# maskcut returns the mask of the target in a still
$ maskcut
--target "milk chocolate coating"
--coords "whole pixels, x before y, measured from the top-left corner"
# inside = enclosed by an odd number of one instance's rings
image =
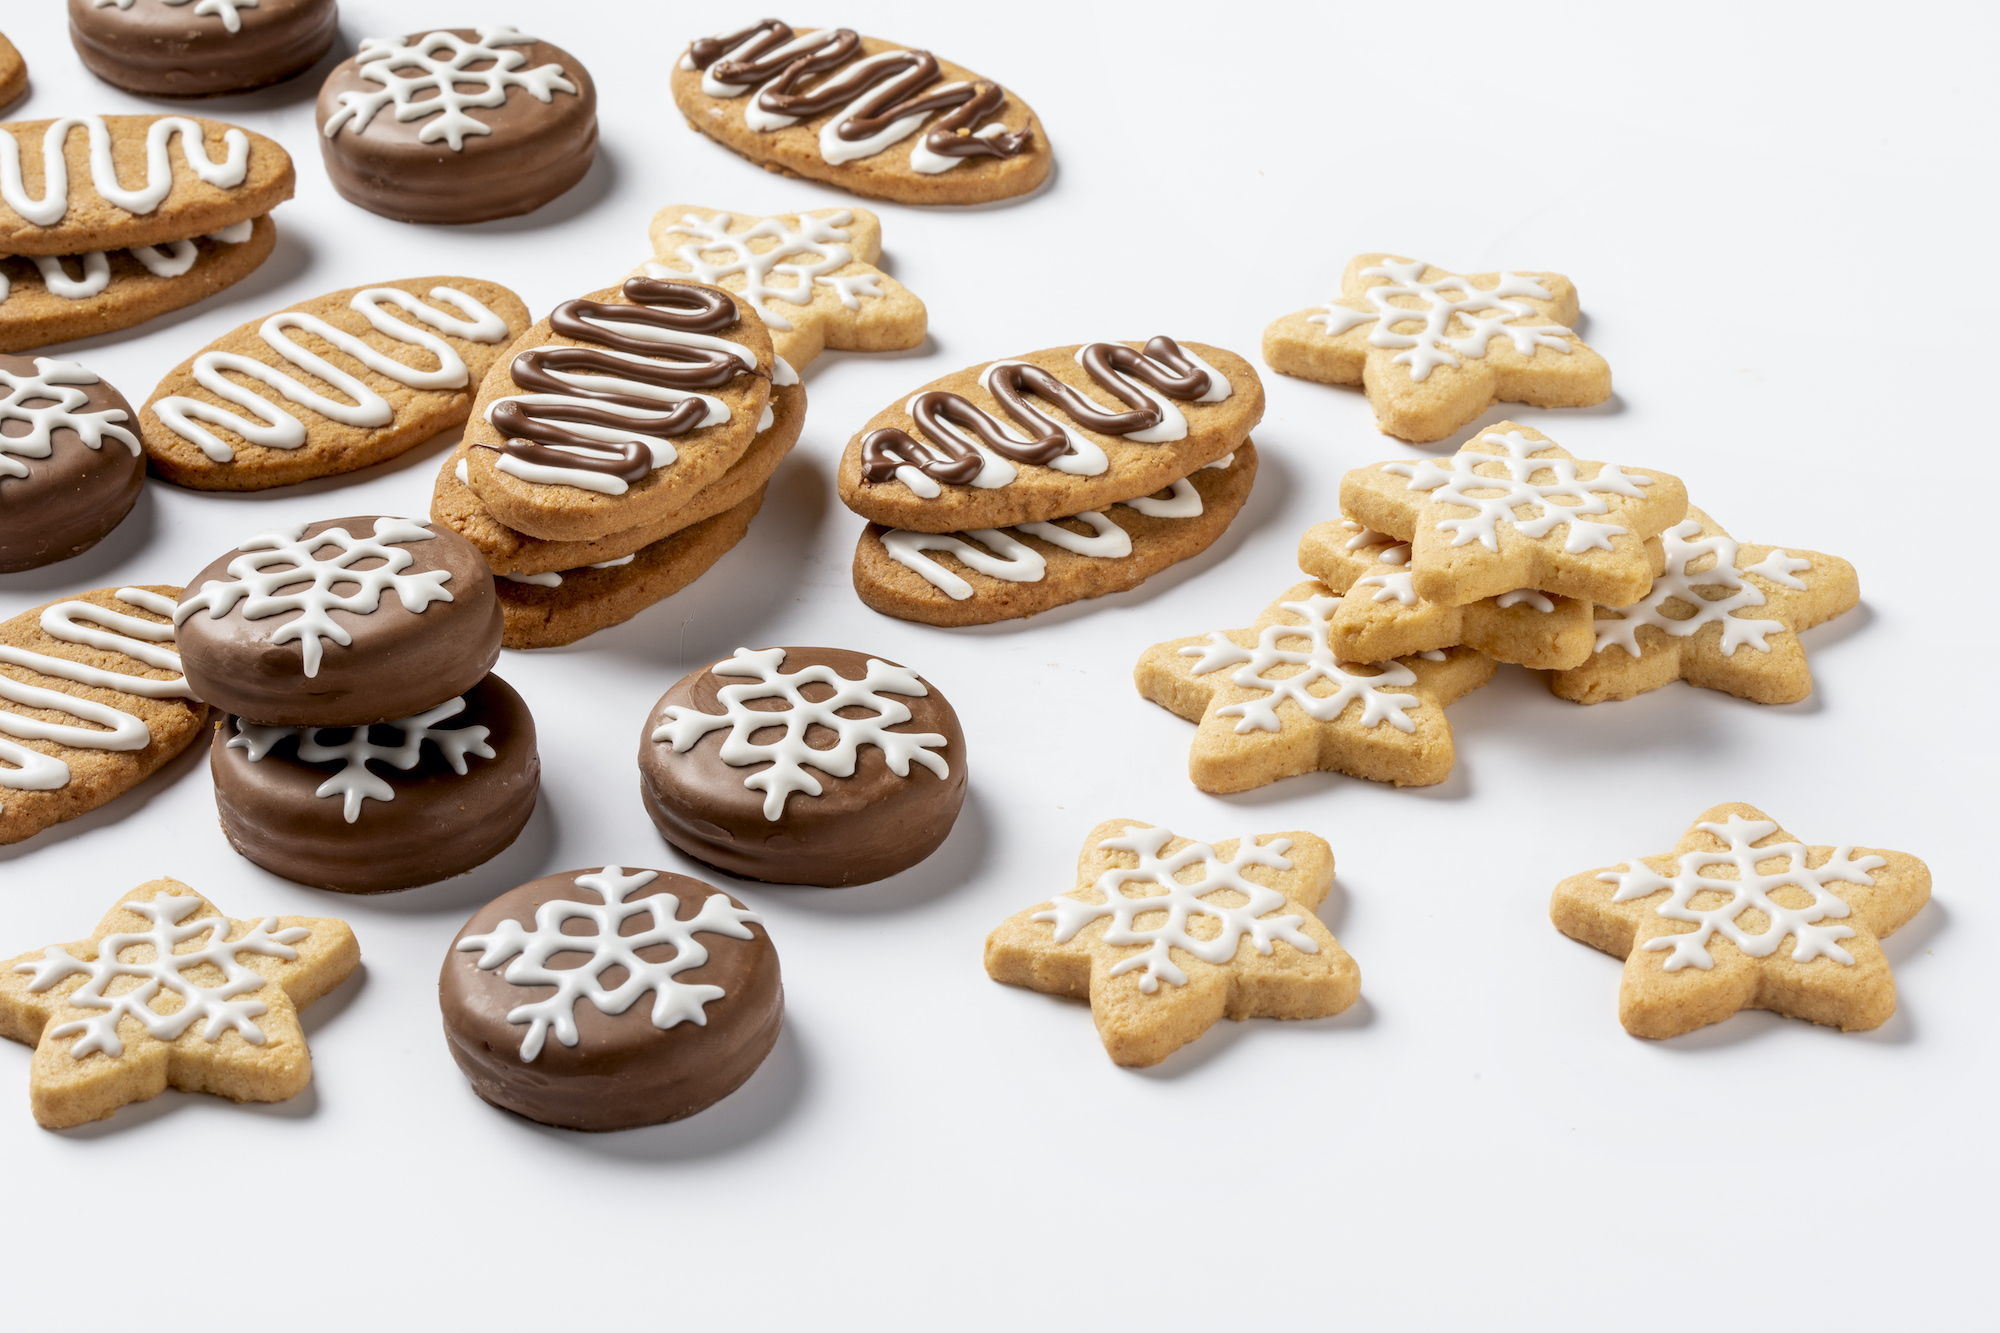
[[[364,799],[352,824],[346,821],[342,794],[317,795],[317,788],[344,768],[342,760],[301,761],[298,736],[287,737],[254,761],[245,746],[230,744],[239,734],[236,718],[226,719],[214,730],[209,757],[221,826],[231,845],[247,859],[289,880],[339,892],[376,893],[428,884],[464,873],[492,858],[512,843],[532,813],[537,798],[540,768],[532,718],[516,691],[491,674],[464,696],[465,710],[436,724],[441,730],[483,725],[492,758],[465,755],[466,772],[459,775],[435,742],[421,745],[418,764],[406,771],[378,759],[366,767],[394,793],[391,800]],[[317,733],[320,744],[341,745],[352,735],[346,728]],[[373,739],[393,746],[404,739],[399,731],[381,730]]]
[[[168,97],[203,97],[243,91],[283,81],[308,69],[329,49],[337,33],[336,0],[260,0],[256,7],[236,10],[240,27],[232,33],[219,15],[198,12],[197,3],[170,5],[161,0],[132,0],[127,9],[88,0],[68,0],[72,41],[84,65],[103,81],[138,94]]]
[[[121,522],[136,502],[144,481],[145,460],[122,441],[106,438],[92,449],[75,430],[59,427],[52,432],[52,453],[45,460],[6,455],[27,468],[27,476],[0,476],[0,573],[16,572],[64,560],[88,550]],[[125,397],[101,380],[95,384],[65,386],[86,395],[74,411],[94,415],[110,409],[124,412],[119,423],[137,437],[137,419]],[[34,375],[36,357],[0,354],[0,369],[14,375]],[[28,422],[0,419],[0,435],[17,436],[28,434]],[[30,400],[24,407],[47,406],[45,400]]]
[[[790,793],[778,821],[765,819],[763,791],[746,788],[744,780],[768,765],[731,766],[719,756],[728,729],[713,730],[683,753],[651,738],[671,704],[720,714],[719,691],[746,678],[715,675],[706,667],[681,680],[655,704],[642,731],[639,755],[643,804],[664,838],[685,853],[741,878],[835,888],[867,883],[901,872],[929,857],[948,836],[963,803],[967,774],[964,739],[955,711],[933,685],[924,697],[893,695],[911,709],[913,718],[893,731],[943,734],[948,742],[938,751],[950,769],[945,779],[914,762],[905,778],[893,773],[878,746],[863,746],[854,777],[838,778],[814,770],[823,794]],[[794,647],[785,649],[784,671],[824,664],[850,680],[864,677],[869,655],[841,649]],[[807,731],[806,743],[816,749],[830,748],[836,740],[833,730],[816,725]],[[747,705],[760,711],[777,711],[783,701],[763,698]],[[812,699],[828,698],[828,686],[805,686],[802,692]],[[867,716],[870,710],[850,707],[842,716]]]
[[[546,103],[524,88],[510,88],[502,106],[470,108],[467,113],[492,131],[466,136],[456,151],[445,138],[419,138],[436,116],[397,121],[393,107],[383,107],[358,131],[350,120],[329,137],[325,129],[343,93],[381,91],[382,85],[360,75],[358,55],[335,67],[322,87],[316,107],[320,146],[329,176],[341,196],[370,211],[401,221],[443,224],[469,223],[529,213],[571,189],[589,171],[597,146],[596,95],[592,79],[576,58],[551,43],[538,42],[500,48],[524,55],[523,72],[556,63],[577,91],[555,91]],[[475,29],[445,30],[469,41],[477,38]],[[401,39],[408,45],[427,35],[419,32]],[[477,63],[467,67],[473,74],[492,66]]]
[[[351,635],[350,645],[326,640],[317,674],[305,675],[301,642],[272,640],[298,613],[289,609],[251,620],[240,599],[220,618],[199,607],[182,619],[176,635],[187,678],[196,695],[222,711],[267,724],[299,726],[356,726],[410,716],[471,690],[490,670],[499,654],[502,614],[490,570],[474,546],[442,524],[424,524],[436,537],[396,546],[415,557],[405,574],[444,569],[450,601],[434,601],[414,613],[389,589],[366,614],[335,608],[327,616]],[[189,581],[183,602],[211,581],[231,581],[227,566],[242,554],[239,548],[217,558]],[[337,526],[359,537],[375,531],[374,515],[313,522],[304,530],[307,538]],[[288,594],[311,582],[308,574],[278,588]],[[335,593],[353,594],[353,584],[340,584]]]
[[[544,877],[505,893],[478,911],[454,940],[440,973],[439,992],[447,1044],[474,1091],[490,1103],[542,1123],[575,1130],[606,1131],[656,1124],[689,1116],[728,1096],[747,1080],[773,1048],[782,1021],[783,995],[778,958],[762,925],[750,924],[750,940],[704,931],[694,937],[710,955],[704,964],[676,975],[678,981],[720,987],[724,994],[704,1005],[704,1022],[683,1021],[663,1030],[653,1024],[651,995],[642,995],[620,1015],[606,1014],[586,998],[574,1003],[578,1044],[566,1047],[551,1032],[532,1062],[520,1056],[527,1025],[508,1021],[510,1011],[554,994],[550,985],[517,986],[505,979],[508,963],[481,970],[478,950],[460,951],[458,941],[512,920],[531,930],[541,904],[560,899],[596,904],[602,899],[574,882],[587,869]],[[654,881],[634,891],[628,902],[663,893],[679,899],[675,917],[689,920],[718,889],[689,877],[659,871]],[[640,952],[649,961],[665,963],[675,956],[671,945],[656,945]],[[587,953],[557,954],[554,965],[585,963]]]

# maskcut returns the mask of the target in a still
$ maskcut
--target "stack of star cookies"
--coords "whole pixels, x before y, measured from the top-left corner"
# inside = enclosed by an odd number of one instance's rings
[[[482,381],[463,442],[442,466],[433,495],[433,517],[471,541],[498,576],[506,647],[527,648],[563,645],[626,619],[694,581],[740,540],[761,504],[766,483],[799,434],[806,402],[796,374],[773,350],[770,335],[755,310],[720,287],[637,275],[612,288],[565,302],[526,333]]]

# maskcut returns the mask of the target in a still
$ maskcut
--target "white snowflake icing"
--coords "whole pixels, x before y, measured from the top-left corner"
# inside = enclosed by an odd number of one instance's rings
[[[1571,329],[1559,324],[1520,325],[1512,321],[1542,315],[1535,307],[1510,298],[1552,299],[1552,294],[1536,281],[1513,273],[1502,273],[1495,288],[1477,288],[1461,275],[1449,274],[1429,282],[1420,277],[1430,265],[1423,262],[1391,262],[1362,269],[1362,277],[1385,279],[1361,294],[1373,309],[1363,311],[1332,303],[1308,318],[1336,336],[1373,321],[1369,342],[1379,348],[1403,348],[1392,360],[1409,367],[1412,380],[1422,382],[1439,366],[1458,367],[1461,357],[1484,358],[1493,339],[1504,337],[1524,356],[1543,348],[1568,354]],[[1416,308],[1398,305],[1395,298],[1414,298],[1423,303]],[[1413,324],[1422,326],[1415,332],[1398,331]]]
[[[268,977],[237,960],[246,953],[293,961],[299,955],[290,946],[311,934],[304,926],[277,928],[277,917],[267,917],[233,941],[227,938],[234,924],[221,914],[189,919],[204,903],[189,896],[166,896],[122,905],[154,924],[147,932],[107,934],[99,943],[94,961],[80,961],[61,946],[49,946],[40,961],[18,963],[15,970],[30,974],[29,992],[40,992],[71,976],[84,973],[89,979],[62,1000],[68,1007],[101,1011],[48,1029],[48,1038],[79,1035],[69,1054],[78,1060],[97,1051],[116,1059],[125,1049],[118,1029],[123,1018],[135,1019],[156,1039],[172,1042],[199,1022],[203,1039],[214,1043],[227,1031],[236,1031],[248,1042],[261,1045],[266,1037],[253,1020],[269,1009],[262,1001],[239,998],[268,985]],[[208,984],[189,976],[200,968],[212,968],[223,974],[220,982]],[[164,1014],[152,1007],[163,995],[175,998],[179,1006]],[[183,952],[180,945],[209,936],[199,948]],[[113,994],[110,987],[119,980],[131,982]],[[141,950],[148,955],[134,960],[126,955]]]
[[[852,212],[844,209],[822,216],[799,214],[790,225],[776,217],[762,218],[744,230],[731,233],[732,215],[687,213],[667,231],[692,238],[672,253],[680,272],[655,263],[646,266],[651,277],[689,276],[712,285],[726,285],[725,278],[742,277],[741,293],[772,330],[790,331],[795,325],[770,307],[771,302],[808,306],[820,287],[832,290],[846,309],[858,309],[863,298],[881,297],[880,274],[871,270],[843,276],[837,272],[855,262],[849,245]],[[718,263],[710,256],[723,251],[729,256]],[[760,250],[755,243],[766,241],[771,245]]]
[[[1465,448],[1444,461],[1393,462],[1380,465],[1385,473],[1406,477],[1409,489],[1432,492],[1434,501],[1473,510],[1471,517],[1439,519],[1437,529],[1451,535],[1454,547],[1477,541],[1489,551],[1498,551],[1498,529],[1504,524],[1537,541],[1567,524],[1564,551],[1575,555],[1591,549],[1611,549],[1610,538],[1627,530],[1623,525],[1590,519],[1609,512],[1611,495],[1640,499],[1651,478],[1627,474],[1617,464],[1603,464],[1593,478],[1580,478],[1576,460],[1557,453],[1554,444],[1530,440],[1520,431],[1482,434],[1479,441],[1502,446],[1506,453],[1497,455]],[[1534,511],[1527,518],[1515,514],[1520,507]]]
[[[1353,701],[1361,704],[1360,726],[1372,728],[1385,722],[1399,730],[1413,733],[1416,724],[1409,714],[1423,702],[1415,695],[1391,692],[1417,683],[1416,673],[1399,660],[1373,664],[1361,675],[1353,665],[1337,662],[1330,645],[1331,619],[1343,600],[1336,595],[1321,595],[1279,605],[1300,622],[1267,625],[1260,631],[1255,649],[1244,649],[1220,632],[1211,632],[1203,643],[1184,646],[1180,654],[1199,659],[1192,669],[1198,676],[1230,665],[1238,668],[1227,678],[1236,686],[1263,691],[1263,697],[1224,706],[1219,714],[1237,717],[1236,733],[1281,730],[1280,706],[1289,701],[1315,720],[1334,721]],[[1331,693],[1315,694],[1310,687],[1324,682],[1334,687]],[[1280,646],[1291,639],[1304,641],[1298,649]],[[1299,669],[1285,674],[1273,674],[1285,666]],[[1434,659],[1443,654],[1423,654]]]
[[[228,739],[227,748],[243,748],[252,762],[263,760],[281,741],[296,737],[298,759],[306,764],[339,763],[342,767],[315,789],[316,797],[341,797],[345,823],[358,821],[364,800],[393,801],[396,792],[386,779],[369,769],[369,763],[379,763],[407,772],[420,763],[426,742],[434,746],[457,775],[468,773],[468,758],[494,758],[496,753],[487,742],[491,730],[482,724],[446,729],[436,725],[465,711],[465,700],[460,695],[423,713],[366,727],[344,728],[289,727],[258,724],[235,718],[237,734]],[[380,744],[373,736],[380,729],[395,729],[399,738],[395,744]],[[328,732],[348,732],[347,740],[330,744],[320,738]]]
[[[1093,903],[1068,894],[1054,899],[1050,908],[1034,913],[1032,920],[1053,922],[1053,941],[1066,942],[1092,921],[1109,917],[1102,941],[1113,946],[1146,946],[1110,967],[1111,977],[1143,969],[1138,987],[1149,995],[1162,984],[1186,985],[1187,974],[1171,957],[1176,947],[1212,965],[1230,962],[1246,934],[1261,954],[1270,955],[1279,941],[1308,954],[1319,952],[1317,944],[1299,928],[1305,918],[1296,913],[1271,914],[1290,904],[1282,893],[1244,877],[1250,867],[1290,870],[1289,839],[1278,837],[1260,843],[1250,836],[1239,839],[1235,851],[1226,858],[1207,843],[1193,842],[1169,856],[1160,855],[1176,835],[1166,828],[1129,826],[1121,836],[1101,841],[1100,848],[1136,853],[1139,865],[1108,869],[1092,885],[1104,899]],[[1197,938],[1189,929],[1197,917],[1212,919],[1218,927],[1212,938]],[[1243,901],[1232,906],[1210,901],[1212,895],[1226,892],[1240,895]],[[1127,885],[1136,886],[1141,892],[1127,894]]]
[[[365,38],[355,57],[359,76],[382,85],[381,89],[343,91],[322,132],[330,139],[349,123],[360,134],[378,112],[389,106],[396,121],[411,121],[436,116],[417,133],[420,143],[444,140],[453,151],[461,151],[466,137],[492,134],[491,127],[468,112],[503,106],[513,89],[522,89],[545,104],[558,92],[578,93],[577,86],[556,63],[525,70],[526,54],[511,48],[536,44],[539,39],[504,25],[482,27],[470,42],[450,31],[430,31],[408,44],[398,39]],[[399,74],[404,69],[418,69],[415,75]]]
[[[769,765],[745,778],[744,787],[765,792],[764,814],[768,821],[780,819],[787,797],[795,791],[820,796],[823,786],[809,768],[839,779],[854,776],[863,746],[878,747],[892,774],[906,778],[914,761],[943,779],[949,775],[949,764],[939,751],[948,743],[943,734],[893,731],[914,716],[909,707],[893,696],[926,697],[929,691],[914,671],[869,657],[863,678],[851,681],[826,665],[809,666],[793,673],[782,670],[786,651],[780,648],[755,651],[739,648],[735,655],[710,669],[715,676],[753,678],[751,683],[725,685],[717,694],[724,713],[710,714],[679,705],[668,705],[651,737],[680,754],[709,733],[727,727],[718,757],[731,766]],[[815,726],[834,731],[837,742],[829,749],[808,746],[806,735]],[[805,696],[803,686],[830,686],[831,694],[816,703]],[[756,710],[747,705],[762,699],[780,699],[785,707],[775,711]],[[869,717],[841,717],[841,708],[869,708]],[[783,729],[776,741],[758,742],[753,737],[770,729]]]
[[[100,384],[102,379],[78,362],[35,357],[32,372],[14,373],[0,366],[0,478],[28,476],[30,467],[24,461],[51,458],[56,430],[72,430],[87,447],[99,451],[108,441],[125,445],[135,456],[141,451],[137,436],[123,424],[131,419],[123,409],[82,410],[89,399],[85,389]],[[9,429],[18,422],[22,429]]]
[[[297,614],[269,636],[271,644],[301,643],[303,674],[316,677],[326,642],[350,645],[352,634],[329,615],[336,609],[359,615],[373,614],[385,594],[393,593],[409,612],[420,612],[432,602],[453,600],[443,585],[452,577],[444,568],[407,574],[416,557],[402,547],[437,535],[415,519],[377,517],[372,534],[357,536],[336,525],[306,539],[304,525],[251,538],[239,547],[240,554],[226,566],[230,578],[211,580],[182,597],[174,621],[179,626],[201,610],[218,619],[241,603],[244,618],[254,620],[291,611]],[[329,547],[336,548],[329,559],[315,554]],[[342,595],[334,589],[350,584],[355,591]],[[355,567],[372,561],[381,562],[365,569]]]
[[[646,994],[652,996],[651,1022],[663,1031],[685,1021],[705,1026],[705,1006],[726,994],[720,986],[680,982],[677,975],[708,963],[709,951],[695,936],[704,932],[746,940],[754,938],[748,927],[761,919],[720,892],[711,893],[691,919],[676,919],[680,898],[670,891],[633,899],[631,895],[657,878],[657,871],[627,871],[616,866],[576,876],[574,884],[599,896],[596,903],[556,899],[541,904],[531,927],[509,918],[487,933],[464,937],[456,947],[462,951],[480,950],[475,966],[488,970],[507,964],[500,977],[516,987],[554,987],[553,995],[512,1008],[506,1020],[527,1026],[519,1054],[524,1063],[536,1060],[551,1032],[559,1043],[573,1048],[580,1038],[574,1009],[585,1001],[609,1016],[621,1015]],[[550,967],[553,956],[588,952],[590,958],[579,966]],[[661,963],[648,960],[642,951],[664,945],[674,948],[673,956]],[[568,933],[565,926],[578,921],[592,928],[587,934]],[[629,933],[624,927],[637,917],[650,923]],[[606,984],[606,974],[618,975],[616,985]]]
[[[1720,625],[1720,647],[1725,656],[1732,656],[1739,646],[1769,653],[1768,635],[1789,629],[1782,621],[1736,614],[1767,604],[1767,595],[1743,576],[1755,575],[1792,590],[1803,590],[1807,584],[1797,576],[1811,567],[1811,562],[1776,549],[1756,564],[1741,566],[1741,544],[1724,534],[1702,537],[1700,520],[1686,519],[1663,534],[1667,566],[1644,601],[1630,608],[1606,609],[1596,623],[1595,652],[1618,646],[1633,657],[1642,655],[1637,631],[1646,625],[1678,638],[1693,637],[1709,624]],[[1701,572],[1691,572],[1690,565],[1712,555],[1713,563]],[[1679,619],[1665,613],[1670,605],[1693,613]]]
[[[1616,885],[1611,901],[1623,902],[1670,890],[1655,912],[1664,919],[1696,923],[1695,931],[1657,936],[1641,947],[1668,952],[1664,970],[1713,967],[1708,945],[1718,933],[1748,956],[1761,958],[1773,954],[1788,935],[1796,941],[1791,957],[1801,963],[1823,956],[1851,966],[1855,959],[1837,942],[1856,934],[1850,926],[1820,924],[1849,916],[1849,905],[1826,887],[1831,884],[1872,885],[1871,871],[1887,863],[1880,855],[1854,856],[1850,846],[1836,847],[1824,866],[1808,868],[1808,848],[1794,841],[1759,848],[1753,845],[1779,830],[1774,821],[1746,819],[1733,814],[1723,823],[1702,823],[1697,827],[1720,838],[1726,845],[1722,851],[1697,851],[1680,854],[1672,878],[1663,877],[1640,861],[1598,874],[1599,880]],[[1805,891],[1812,902],[1797,908],[1779,905],[1773,895],[1787,887]],[[1751,935],[1738,922],[1750,910],[1766,916],[1765,930]],[[1693,901],[1702,894],[1727,895],[1721,905],[1697,907]],[[1777,873],[1761,873],[1758,864],[1782,858],[1787,864]],[[1716,867],[1734,869],[1733,878],[1711,874]]]

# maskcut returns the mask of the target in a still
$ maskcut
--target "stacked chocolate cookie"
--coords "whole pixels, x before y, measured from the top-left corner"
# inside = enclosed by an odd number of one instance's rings
[[[468,871],[510,845],[533,811],[540,777],[533,721],[519,696],[490,670],[499,655],[501,616],[492,578],[477,550],[448,530],[410,519],[366,515],[318,522],[253,536],[193,576],[174,617],[188,683],[197,696],[232,715],[218,725],[209,752],[222,828],[239,853],[285,878],[343,892],[380,892],[433,882]]]
[[[717,286],[639,275],[609,289],[564,302],[523,336],[481,383],[463,441],[441,468],[431,505],[435,521],[467,539],[498,575],[505,645],[519,649],[565,644],[626,619],[695,581],[741,538],[762,502],[765,484],[797,438],[805,411],[805,393],[752,306]]]

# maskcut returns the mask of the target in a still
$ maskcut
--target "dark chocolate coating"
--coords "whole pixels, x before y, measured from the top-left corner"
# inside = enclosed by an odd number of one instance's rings
[[[428,884],[462,874],[492,858],[511,844],[533,812],[540,772],[533,720],[517,692],[492,674],[464,696],[465,710],[437,724],[443,730],[483,725],[493,757],[465,756],[466,772],[460,776],[436,744],[423,744],[417,766],[405,771],[378,760],[366,766],[394,792],[392,800],[363,799],[354,822],[346,822],[342,795],[317,796],[317,788],[344,768],[341,760],[303,762],[296,735],[281,741],[257,760],[242,746],[229,743],[239,735],[236,719],[226,719],[213,731],[210,764],[222,829],[239,854],[274,873],[303,884],[348,893],[377,893]],[[322,744],[339,745],[352,735],[348,729],[332,729],[317,736]],[[400,734],[384,730],[375,739],[388,745],[400,742]]]
[[[74,429],[59,427],[51,433],[52,453],[45,460],[6,455],[27,468],[27,476],[0,476],[0,574],[26,570],[81,554],[109,533],[130,512],[144,484],[145,458],[121,441],[107,438],[92,449]],[[92,415],[111,409],[125,414],[116,423],[138,438],[137,419],[125,397],[102,380],[94,384],[65,386],[85,395],[74,411]],[[0,354],[0,370],[22,376],[35,374],[37,357]],[[19,437],[28,433],[27,422],[0,419],[0,434]],[[47,400],[37,399],[22,406],[47,406]]]
[[[480,1097],[495,1105],[545,1124],[577,1130],[606,1131],[661,1123],[694,1114],[729,1095],[747,1080],[773,1048],[782,1020],[783,996],[778,957],[761,924],[750,924],[750,940],[702,930],[693,938],[709,952],[707,962],[676,975],[676,981],[721,987],[723,995],[703,1006],[704,1022],[682,1021],[662,1030],[652,1022],[652,994],[642,994],[620,1015],[608,1015],[584,998],[573,1005],[579,1042],[566,1047],[551,1032],[532,1062],[521,1059],[527,1024],[508,1021],[508,1012],[554,994],[552,986],[518,986],[504,979],[512,958],[489,970],[477,967],[480,950],[460,951],[458,941],[511,920],[532,931],[541,904],[560,899],[598,904],[600,896],[575,884],[583,870],[544,877],[507,892],[480,909],[462,929],[445,958],[438,985],[445,1033],[452,1055]],[[656,880],[634,891],[628,902],[663,893],[677,897],[676,918],[687,921],[717,889],[689,877],[658,871]],[[667,962],[675,956],[671,945],[655,945],[641,952],[649,962]],[[564,953],[553,961],[582,966],[588,953]]]
[[[502,48],[524,54],[523,71],[558,64],[576,92],[554,91],[546,103],[524,88],[510,88],[502,106],[472,108],[466,113],[490,128],[491,133],[467,135],[456,151],[444,137],[424,142],[419,136],[438,116],[398,121],[391,105],[377,111],[358,132],[352,119],[330,136],[325,131],[343,93],[379,91],[383,85],[361,77],[358,55],[335,67],[321,88],[317,106],[319,141],[328,174],[341,196],[370,211],[401,221],[442,224],[469,223],[529,213],[571,189],[589,171],[597,146],[596,93],[590,75],[574,57],[551,43],[537,42]],[[469,41],[478,37],[475,29],[445,30]],[[427,35],[418,32],[402,39],[407,45]],[[474,74],[491,66],[473,65]]]
[[[222,711],[267,724],[299,726],[356,726],[410,716],[471,690],[490,670],[499,655],[502,613],[490,570],[475,547],[447,527],[426,523],[434,538],[397,545],[415,558],[405,574],[444,569],[450,576],[442,586],[452,597],[411,612],[393,590],[385,590],[371,613],[332,609],[327,616],[349,633],[351,645],[326,640],[317,675],[307,677],[300,641],[272,642],[273,636],[298,614],[290,609],[251,620],[239,600],[220,618],[199,606],[178,623],[177,640],[187,677],[196,695]],[[243,553],[239,548],[218,558],[189,580],[183,603],[212,581],[232,581],[227,567]],[[306,538],[338,526],[359,537],[375,531],[374,515],[320,521],[306,526]],[[310,581],[308,576],[279,588],[288,593]],[[351,595],[355,587],[342,583],[334,591]]]
[[[81,60],[92,73],[107,83],[143,95],[170,97],[205,97],[242,91],[280,82],[309,69],[329,48],[338,32],[336,0],[259,0],[255,8],[238,9],[239,30],[231,32],[220,15],[197,13],[197,3],[170,5],[161,0],[132,0],[127,9],[88,0],[68,0],[71,38]]]
[[[943,734],[948,742],[939,751],[950,771],[943,779],[914,762],[907,777],[897,777],[877,746],[862,747],[854,777],[841,778],[814,771],[823,793],[791,792],[777,821],[765,819],[763,791],[746,788],[744,780],[768,765],[731,766],[719,757],[727,729],[713,730],[681,754],[651,737],[670,704],[720,714],[719,691],[746,678],[715,675],[706,667],[681,680],[655,704],[642,731],[639,756],[643,804],[664,838],[685,853],[741,878],[835,888],[867,883],[901,872],[927,858],[948,836],[963,803],[967,773],[963,733],[952,705],[928,682],[925,697],[893,695],[912,710],[912,719],[894,731]],[[825,664],[849,680],[865,676],[868,655],[841,649],[794,647],[785,649],[784,671]],[[807,732],[806,744],[822,750],[836,743],[832,730],[816,725]],[[779,709],[780,700],[763,698],[748,705],[760,711]],[[806,686],[807,698],[827,698],[827,686]],[[866,709],[849,709],[843,715],[866,716]]]

